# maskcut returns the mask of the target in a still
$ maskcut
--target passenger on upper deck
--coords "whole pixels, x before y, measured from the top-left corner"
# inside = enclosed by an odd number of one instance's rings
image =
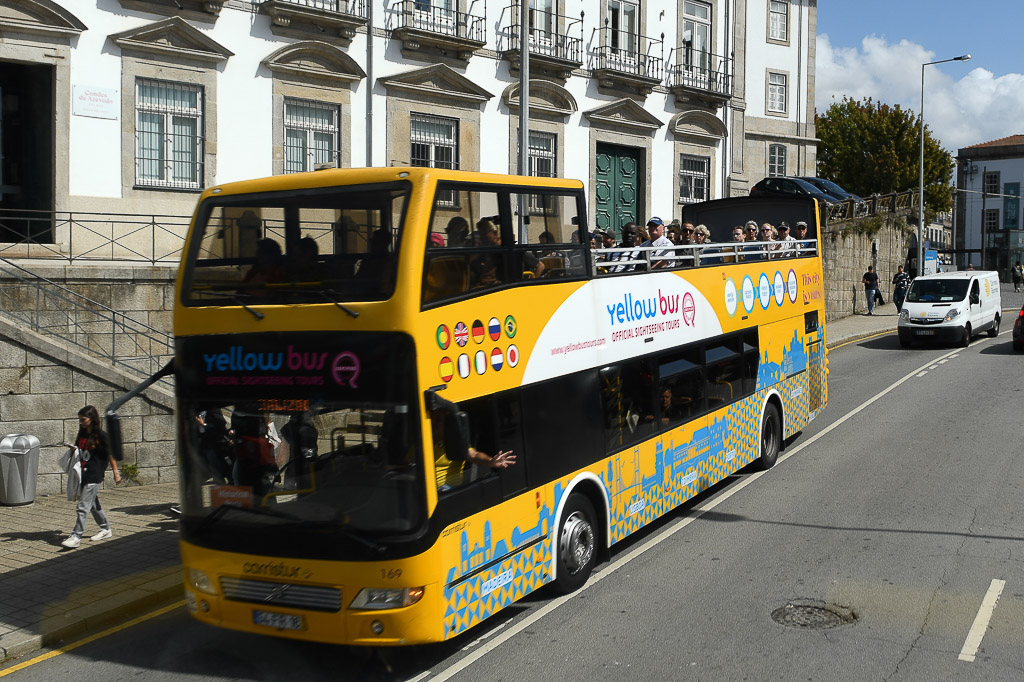
[[[625,249],[633,249],[637,244],[638,226],[633,222],[628,222],[621,228],[622,241],[618,246]],[[618,251],[608,254],[608,262],[618,262],[624,260],[630,260],[634,258],[634,252],[628,251]],[[621,264],[613,267],[609,268],[608,272],[623,272],[632,271],[635,267],[631,264]]]
[[[450,247],[456,247],[467,246],[466,242],[469,232],[469,223],[463,216],[454,216],[449,221],[445,229],[448,241],[447,244]]]
[[[280,246],[274,239],[264,238],[256,242],[255,262],[243,278],[242,283],[253,285],[272,283],[278,283],[284,280],[286,274],[286,270],[282,263],[282,251]],[[272,292],[268,289],[253,287],[245,287],[244,291],[258,295],[266,295]]]
[[[644,241],[640,247],[673,247],[672,242],[664,236],[664,222],[658,217],[652,217],[647,224],[647,229],[650,236],[648,240]],[[666,249],[662,250],[651,251],[647,257],[650,259],[652,269],[660,269],[670,267],[674,264],[672,259],[664,257],[670,252]]]
[[[795,226],[796,255],[801,255],[811,250],[805,240],[808,239],[807,234],[808,224],[803,221],[798,221]]]
[[[696,252],[699,257],[700,264],[712,265],[722,263],[722,257],[715,255],[711,255],[721,253],[719,248],[711,246],[702,246],[710,243],[710,229],[706,226],[702,224],[694,227],[693,238],[693,243],[703,247]]]
[[[783,258],[790,258],[797,255],[796,250],[797,246],[795,238],[790,235],[790,226],[784,221],[778,225],[778,257]]]
[[[732,231],[732,241],[720,250],[727,255],[722,256],[721,261],[724,263],[735,263],[743,260],[743,256],[738,253],[741,249],[735,245],[744,242],[744,230],[743,226],[736,225]]]

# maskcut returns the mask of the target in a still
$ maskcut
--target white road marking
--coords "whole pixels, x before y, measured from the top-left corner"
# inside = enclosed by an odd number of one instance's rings
[[[573,593],[556,598],[535,611],[528,614],[520,621],[513,624],[501,634],[431,678],[437,681],[448,680],[566,603],[649,550],[657,546],[760,478],[770,472],[762,471],[750,475],[692,509],[686,517],[670,523],[665,529],[592,575],[585,585]],[[877,399],[891,392],[915,376],[934,360],[910,372],[858,406],[816,434],[779,457],[776,466],[794,456],[830,433],[860,412],[875,404]],[[940,358],[949,358],[958,354],[959,350],[948,353]],[[414,680],[424,679],[421,675]]]
[[[927,368],[930,370],[936,369],[938,366],[938,364],[934,364]]]
[[[927,371],[922,371],[915,375],[918,377],[922,377],[926,375],[927,373]]]
[[[999,597],[1005,585],[1005,580],[993,579],[984,598],[958,658],[962,661],[973,662],[978,649],[981,643]]]
[[[950,360],[948,359],[943,359],[937,364],[944,364]]]

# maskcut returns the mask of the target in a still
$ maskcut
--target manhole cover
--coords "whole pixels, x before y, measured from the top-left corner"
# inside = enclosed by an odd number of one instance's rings
[[[771,615],[772,619],[778,623],[785,626],[800,629],[813,630],[834,628],[854,622],[857,617],[848,609],[818,601],[792,601],[773,611]]]

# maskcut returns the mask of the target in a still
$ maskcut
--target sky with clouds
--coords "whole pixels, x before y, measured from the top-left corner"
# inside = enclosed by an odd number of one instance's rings
[[[969,53],[973,58],[968,62],[950,62],[925,68],[925,122],[931,132],[954,156],[963,147],[1024,132],[1024,0],[975,0],[971,3],[942,0],[858,0],[824,0],[818,3],[815,99],[818,112],[823,113],[833,101],[840,101],[844,95],[859,100],[866,97],[919,112],[921,100],[921,64]]]

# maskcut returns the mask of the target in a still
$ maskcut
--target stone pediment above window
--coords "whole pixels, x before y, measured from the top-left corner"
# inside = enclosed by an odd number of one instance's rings
[[[364,71],[355,61],[339,48],[328,43],[317,41],[305,41],[286,46],[276,51],[265,59],[262,64],[277,76],[298,80],[327,82],[331,85],[348,84],[361,80],[366,75]]]
[[[0,35],[7,36],[20,33],[38,35],[73,37],[88,29],[79,19],[70,12],[50,0],[0,0]]]
[[[225,61],[234,54],[199,30],[195,28],[179,17],[172,17],[116,34],[108,37],[125,52],[135,52],[175,61],[186,59],[211,65]]]
[[[378,80],[390,94],[409,96],[419,99],[432,100],[444,99],[450,102],[455,102],[468,106],[478,106],[492,98],[493,94],[480,87],[445,64],[437,64]]]
[[[565,120],[579,109],[574,97],[564,88],[553,82],[537,79],[531,79],[529,86],[529,101],[531,118],[538,115]],[[511,111],[518,111],[520,106],[520,85],[516,83],[507,87],[502,94],[502,100]]]
[[[728,137],[728,130],[725,124],[717,117],[707,112],[699,111],[687,111],[675,115],[669,122],[669,129],[675,137],[684,137],[696,139],[705,142],[716,142]]]
[[[216,20],[227,0],[119,0],[123,7],[162,15],[175,16],[205,22],[211,22]]]
[[[625,128],[637,133],[649,134],[663,126],[663,122],[648,112],[641,106],[631,99],[624,98],[583,113],[593,125],[607,128],[612,127]]]
[[[367,25],[367,13],[366,2],[372,0],[266,0],[262,2],[257,1],[260,12],[271,17],[270,28],[275,35],[323,40],[336,40],[347,46],[359,28]]]

